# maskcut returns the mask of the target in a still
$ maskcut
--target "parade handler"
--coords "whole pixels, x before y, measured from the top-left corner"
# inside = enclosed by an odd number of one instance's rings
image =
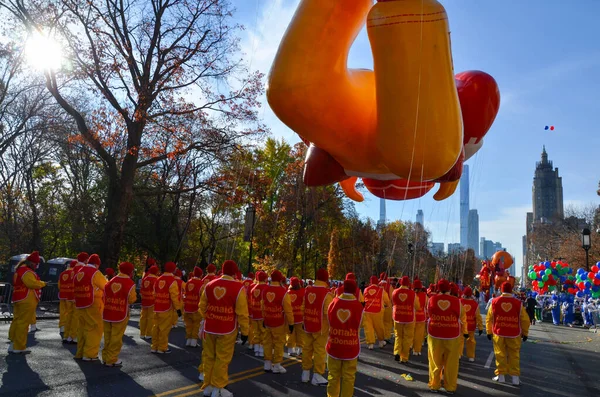
[[[36,315],[36,310],[41,294],[41,288],[45,287],[47,283],[40,281],[35,271],[40,261],[39,253],[34,251],[17,265],[13,278],[13,292],[12,296],[13,310],[13,320],[9,329],[9,339],[11,342],[8,348],[8,353],[15,354],[27,354],[31,352],[26,348],[28,329]]]
[[[233,279],[238,269],[237,265],[234,261],[228,260],[223,263],[222,270],[223,274],[221,278],[213,280],[206,285],[200,300],[199,308],[201,315],[205,320],[204,326],[205,338],[203,344],[203,358],[204,382],[202,386],[204,396],[221,397],[233,397],[232,393],[225,389],[228,383],[228,367],[232,359],[238,332],[238,323],[241,330],[242,345],[248,341],[249,321],[247,299],[243,284]]]
[[[129,318],[129,305],[135,303],[137,299],[134,281],[132,279],[134,272],[134,265],[128,262],[124,262],[119,265],[119,273],[108,282],[105,287],[103,319],[104,321],[104,348],[102,351],[102,357],[105,366],[112,367],[122,367],[122,361],[118,359],[123,343],[122,339],[128,324]]]
[[[304,332],[302,328],[303,318],[303,311],[302,307],[305,293],[305,289],[301,287],[300,280],[296,277],[292,277],[290,280],[290,286],[287,293],[289,295],[294,317],[292,333],[288,334],[286,343],[289,355],[295,355],[300,356],[302,352],[302,348],[304,339]]]
[[[98,269],[101,263],[99,256],[93,253],[89,258],[86,265],[80,268],[77,272],[74,279],[74,293],[76,309],[78,313],[79,322],[78,335],[78,344],[75,358],[85,361],[97,361],[104,328],[102,316],[103,312],[103,299],[105,286],[108,282],[104,276]]]
[[[429,387],[432,392],[440,391],[442,374],[443,373],[445,391],[452,394],[457,390],[457,384],[460,350],[460,338],[468,336],[466,316],[465,311],[458,298],[450,295],[450,283],[442,278],[438,283],[438,288],[439,293],[431,297],[428,304],[429,321],[428,328]]]
[[[420,280],[416,278],[413,283],[413,287],[417,298],[419,302],[419,307],[415,314],[415,327],[412,350],[413,348],[413,355],[422,355],[422,349],[425,338],[425,328],[427,316],[426,317],[427,299],[427,295]]]
[[[521,338],[524,342],[527,340],[530,323],[527,313],[520,300],[516,298],[512,295],[512,286],[507,281],[501,285],[502,296],[495,298],[487,313],[486,322],[487,336],[489,340],[493,340],[493,345],[496,361],[496,376],[493,380],[499,382],[505,382],[505,375],[512,375],[512,385],[520,385],[520,358]]]
[[[343,293],[338,297],[334,298],[328,309],[329,331],[329,336],[326,348],[328,356],[327,365],[329,369],[327,392],[327,397],[352,397],[354,393],[355,376],[357,369],[358,357],[360,353],[360,330],[364,308],[356,297],[357,286],[354,280],[345,279],[343,286]]]
[[[74,273],[73,268],[77,263],[76,259],[70,262],[69,267],[59,275],[59,279],[58,283],[59,293],[58,297],[60,301],[59,306],[59,332],[62,333],[62,339],[63,343],[69,343],[68,335],[70,334],[70,326],[72,322],[74,307],[74,282],[73,284]]]
[[[185,292],[183,300],[184,314],[184,321],[186,332],[186,346],[197,347],[198,336],[200,325],[202,318],[198,308],[200,299],[200,292],[203,283],[202,278],[202,269],[198,267],[194,267],[193,276],[185,285]]]
[[[140,291],[141,299],[141,311],[139,324],[140,332],[140,338],[145,340],[147,339],[151,339],[154,322],[154,304],[155,306],[154,289],[155,283],[158,278],[159,269],[156,265],[152,265],[147,271],[146,274],[142,280]]]
[[[369,349],[372,350],[376,337],[379,342],[379,347],[382,348],[386,345],[384,338],[384,316],[385,308],[391,306],[390,299],[387,292],[386,292],[378,285],[379,281],[375,275],[370,278],[370,285],[364,290],[365,304],[365,318],[363,324],[365,332],[365,338]]]
[[[463,298],[461,299],[461,303],[465,309],[466,312],[468,332],[469,336],[466,341],[466,355],[470,363],[475,361],[476,342],[475,337],[475,331],[478,330],[480,336],[483,332],[483,324],[479,306],[479,304],[472,296],[472,289],[467,286],[463,292]],[[465,340],[461,339],[460,355],[462,356],[464,350]]]
[[[410,289],[410,279],[405,275],[401,280],[401,287],[393,291],[392,297],[395,338],[394,349],[395,360],[405,363],[408,362],[411,347],[413,342],[415,327],[415,314],[420,308],[420,303],[414,291]]]
[[[168,347],[169,335],[173,325],[173,317],[181,317],[181,302],[179,288],[173,272],[177,271],[175,262],[167,262],[164,267],[164,272],[156,281],[154,285],[154,296],[155,300],[154,311],[154,325],[152,331],[152,338],[151,353],[168,354],[172,352]]]

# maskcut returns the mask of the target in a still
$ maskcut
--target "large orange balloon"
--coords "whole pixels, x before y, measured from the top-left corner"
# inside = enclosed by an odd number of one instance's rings
[[[495,266],[498,264],[503,264],[503,267],[505,270],[510,268],[511,267],[513,263],[513,259],[511,255],[507,252],[505,251],[498,251],[493,255],[492,260],[492,265]]]

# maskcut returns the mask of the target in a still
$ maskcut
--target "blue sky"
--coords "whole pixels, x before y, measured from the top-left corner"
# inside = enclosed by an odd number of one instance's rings
[[[521,237],[525,232],[525,213],[531,210],[531,192],[533,172],[544,145],[563,179],[565,205],[600,203],[596,194],[600,172],[597,162],[600,145],[600,49],[597,17],[600,13],[600,1],[596,0],[511,0],[495,1],[473,0],[441,1],[448,13],[452,36],[453,56],[456,72],[473,69],[482,70],[494,76],[501,90],[501,105],[497,119],[486,136],[484,146],[468,163],[470,167],[471,208],[478,209],[480,221],[480,237],[502,242],[509,252],[516,257],[518,268],[522,263]],[[283,34],[300,0],[231,0],[237,9],[235,18],[246,27],[242,37],[242,48],[252,68],[267,73]],[[418,209],[424,209],[425,225],[432,233],[434,242],[459,242],[459,193],[442,202],[432,200],[434,190],[419,200],[387,203],[387,219],[414,220]],[[364,29],[353,46],[348,64],[352,67],[372,68],[372,59],[368,40]],[[275,136],[295,143],[298,137],[278,120],[265,103],[263,117]],[[377,219],[379,215],[379,200],[367,193],[367,201],[355,206],[361,215]],[[555,125],[555,131],[544,131],[545,125]]]

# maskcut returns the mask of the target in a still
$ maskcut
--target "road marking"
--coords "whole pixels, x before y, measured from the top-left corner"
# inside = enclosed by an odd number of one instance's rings
[[[485,367],[487,369],[489,369],[491,365],[492,361],[494,357],[494,351],[492,350],[486,362]]]

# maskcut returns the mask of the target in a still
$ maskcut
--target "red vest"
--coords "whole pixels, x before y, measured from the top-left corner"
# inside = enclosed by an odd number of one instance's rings
[[[383,294],[384,290],[377,285],[371,285],[365,289],[364,293],[365,305],[365,313],[378,313],[382,310],[383,306]]]
[[[328,319],[330,327],[326,350],[328,354],[333,358],[341,360],[352,360],[358,357],[360,353],[360,334],[359,330],[362,318],[363,310],[362,304],[356,299],[350,300],[342,299],[336,296],[333,300],[328,309]]]
[[[285,287],[279,286],[273,286],[269,285],[264,289],[262,294],[264,323],[265,327],[276,328],[284,325],[285,321],[283,306],[283,300],[286,293]]]
[[[257,284],[251,287],[248,298],[250,303],[250,318],[254,320],[263,320],[262,305],[261,307],[262,301],[262,294],[264,290],[268,285],[264,283],[262,284]]]
[[[426,301],[427,297],[425,292],[417,292],[416,295],[418,299],[420,304],[420,308],[416,311],[415,317],[415,321],[418,323],[422,323],[426,321],[426,312],[425,314],[426,306]]]
[[[476,329],[476,311],[479,310],[479,305],[475,300],[471,299],[466,299],[461,299],[461,303],[464,307],[466,312],[468,331],[473,333]]]
[[[303,317],[302,306],[305,293],[305,289],[303,288],[297,290],[288,290],[287,294],[289,295],[293,311],[294,319],[294,324],[301,324],[303,321]]]
[[[208,283],[205,288],[205,292],[208,302],[205,321],[205,332],[218,335],[227,335],[237,330],[237,316],[235,312],[236,304],[239,294],[244,293],[242,284],[235,280],[220,278]]]
[[[58,296],[59,300],[63,300],[72,301],[74,298],[73,272],[72,269],[68,269],[64,271],[59,275],[59,291]]]
[[[200,292],[202,285],[202,280],[198,278],[191,278],[187,283],[185,288],[184,305],[184,313],[194,313],[198,312],[198,307],[201,297]]]
[[[322,320],[324,312],[324,302],[326,297],[329,292],[328,287],[310,286],[306,288],[304,299],[304,314],[303,323],[305,332],[310,333],[321,333],[322,327]]]
[[[218,278],[216,275],[212,274],[207,274],[202,280],[203,284],[202,287],[203,289],[212,281]]]
[[[415,310],[414,308],[416,295],[414,291],[409,289],[403,289],[399,288],[394,291],[392,295],[393,313],[393,318],[394,322],[402,324],[413,323],[415,320]]]
[[[493,333],[498,336],[510,338],[516,338],[521,336],[521,328],[520,317],[522,305],[521,301],[513,297],[500,296],[494,299],[492,303],[493,317]]]
[[[144,277],[142,281],[140,289],[141,299],[141,307],[146,308],[153,307],[155,303],[154,292],[154,287],[156,282],[158,278],[154,275],[149,274]]]
[[[176,279],[173,275],[162,275],[155,281],[154,288],[154,312],[165,312],[169,311],[172,307],[171,297],[169,291],[170,287]]]
[[[20,266],[16,271],[13,277],[13,285],[12,302],[15,303],[26,299],[30,291],[30,289],[24,284],[22,279],[25,273],[32,272],[35,276],[35,272],[26,266]],[[37,293],[36,297],[39,301],[39,296]]]
[[[249,279],[246,279],[242,281],[243,284],[245,289],[246,289],[247,294],[249,293],[250,289],[251,288],[253,284],[253,280]]]
[[[177,283],[179,294],[179,300],[182,301],[183,297],[183,292],[184,292],[182,288],[183,281],[181,278],[177,277],[175,277],[175,280]]]
[[[76,308],[80,309],[92,306],[94,302],[94,291],[93,278],[98,270],[94,267],[84,266],[74,275],[74,295]]]
[[[115,276],[106,284],[104,294],[104,303],[103,320],[109,322],[120,322],[125,320],[129,313],[129,305],[128,298],[132,288],[135,288],[135,282],[128,277],[121,277]]]
[[[453,339],[460,336],[460,322],[461,304],[459,298],[453,296],[442,294],[438,294],[430,298],[428,306],[429,319],[428,324],[428,333],[431,337],[439,339]]]

